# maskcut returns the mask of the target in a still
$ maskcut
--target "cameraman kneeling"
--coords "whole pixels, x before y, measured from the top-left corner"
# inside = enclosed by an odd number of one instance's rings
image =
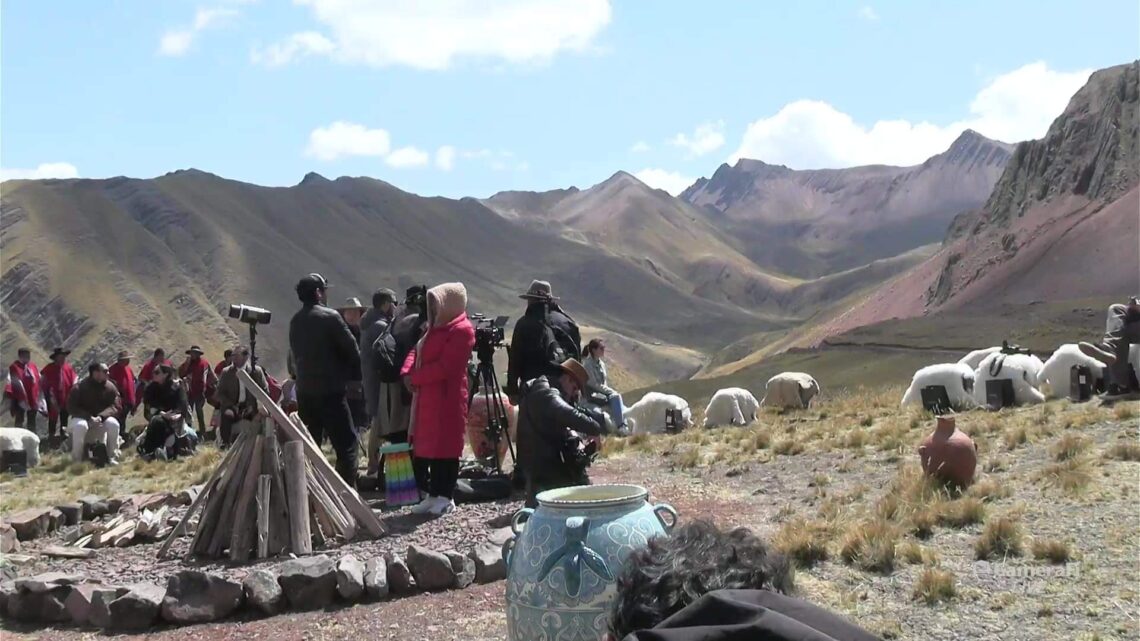
[[[598,410],[580,408],[575,405],[588,380],[587,372],[577,360],[571,359],[561,364],[557,373],[540,376],[523,385],[518,431],[519,462],[525,472],[527,493],[526,506],[536,507],[536,494],[542,491],[564,487],[590,484],[586,470],[596,452],[596,443],[587,443],[582,435],[598,436],[605,433],[605,420]]]

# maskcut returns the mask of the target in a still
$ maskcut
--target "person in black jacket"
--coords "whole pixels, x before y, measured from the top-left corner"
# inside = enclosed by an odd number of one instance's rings
[[[574,443],[580,440],[580,434],[595,436],[604,434],[606,430],[604,418],[598,410],[581,408],[576,405],[588,376],[581,364],[571,359],[560,365],[560,374],[556,376],[544,375],[524,384],[518,423],[518,462],[525,474],[528,508],[537,505],[536,494],[546,490],[577,485],[589,485],[586,467],[566,458],[565,454]]]
[[[348,484],[354,487],[357,473],[357,456],[358,440],[347,400],[347,393],[361,394],[361,370],[358,346],[344,319],[334,310],[326,306],[328,283],[320,274],[314,273],[302,278],[295,288],[303,307],[290,320],[289,343],[295,373],[299,415],[318,445],[322,445],[327,434],[337,455],[336,469]]]
[[[576,323],[559,305],[549,282],[536,280],[520,298],[528,301],[527,310],[517,322],[512,334],[508,366],[508,375],[505,392],[513,398],[517,398],[522,384],[543,375],[557,375],[559,364],[568,359],[581,360],[581,342],[580,331]]]
[[[772,549],[745,527],[725,532],[709,521],[699,519],[677,526],[668,537],[653,537],[646,546],[631,553],[617,578],[617,594],[611,606],[608,641],[750,641],[761,638],[776,641],[875,641],[879,638],[832,612],[788,595],[793,589],[793,572],[786,556]]]
[[[163,364],[154,368],[151,380],[144,389],[145,415],[149,422],[145,433],[137,447],[140,456],[148,461],[155,458],[165,460],[193,454],[197,439],[196,433],[186,425],[191,414],[186,390],[176,376],[174,366]]]

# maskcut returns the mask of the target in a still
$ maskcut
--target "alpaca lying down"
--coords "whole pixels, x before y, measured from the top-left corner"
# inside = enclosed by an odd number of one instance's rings
[[[1075,366],[1082,366],[1089,367],[1092,371],[1094,379],[1100,379],[1104,377],[1105,365],[1101,362],[1081,352],[1077,344],[1064,344],[1057,348],[1045,362],[1041,370],[1040,379],[1042,390],[1050,398],[1059,398],[1067,395],[1071,385],[1071,368]]]
[[[914,374],[910,385],[904,394],[901,405],[922,405],[921,391],[926,387],[940,385],[945,387],[952,409],[961,411],[974,407],[975,373],[971,367],[962,362],[933,365],[921,368]]]
[[[721,425],[744,426],[756,420],[759,407],[759,403],[753,394],[746,389],[733,387],[718,390],[711,399],[705,411],[704,422],[704,427],[713,427]]]
[[[657,434],[664,433],[666,429],[665,418],[667,409],[682,411],[682,429],[693,425],[691,411],[688,402],[678,396],[655,392],[648,392],[637,402],[625,409],[624,416],[630,434]]]
[[[978,405],[986,405],[986,381],[1008,379],[1013,383],[1015,403],[1019,405],[1044,403],[1045,396],[1038,390],[1039,380],[1043,364],[1036,356],[1024,354],[1007,354],[995,353],[986,357],[975,371],[974,398]]]
[[[23,451],[27,453],[27,466],[31,468],[39,465],[40,461],[39,447],[40,439],[38,435],[26,429],[5,427],[0,429],[0,451]]]

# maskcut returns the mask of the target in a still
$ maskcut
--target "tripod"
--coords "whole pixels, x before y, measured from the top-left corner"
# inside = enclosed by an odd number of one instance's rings
[[[491,442],[491,468],[494,474],[499,475],[503,474],[499,453],[499,446],[501,439],[505,439],[512,462],[517,460],[513,444],[510,438],[508,416],[503,401],[501,390],[493,364],[493,354],[486,358],[480,353],[476,369],[476,384],[472,387],[468,401],[469,409],[477,393],[483,394],[488,403],[488,422],[485,430]]]
[[[246,322],[249,327],[250,359],[251,366],[256,366],[257,364],[256,348],[257,326],[257,322]]]

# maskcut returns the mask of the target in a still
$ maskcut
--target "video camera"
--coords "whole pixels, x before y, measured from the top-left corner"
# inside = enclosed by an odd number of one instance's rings
[[[1000,354],[1009,355],[1020,354],[1031,355],[1031,350],[1028,348],[1023,348],[1020,346],[1015,344],[1011,344],[1007,341],[1003,339]]]
[[[505,346],[505,328],[509,320],[509,316],[501,316],[491,319],[482,314],[472,314],[470,318],[475,326],[475,353],[480,361],[488,362],[492,360],[495,348]]]
[[[267,309],[241,304],[230,304],[228,312],[228,317],[239,321],[253,325],[260,324],[269,324],[271,320],[271,312]]]

